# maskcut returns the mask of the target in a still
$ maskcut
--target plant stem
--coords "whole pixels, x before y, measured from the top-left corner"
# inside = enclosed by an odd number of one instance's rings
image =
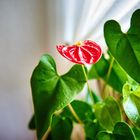
[[[78,123],[82,124],[82,122],[76,113],[71,104],[68,104],[68,107],[70,111],[78,122]]]
[[[90,95],[91,99],[93,102],[94,104],[94,101],[90,87],[88,82],[88,78],[85,70],[84,65],[82,65],[83,72],[85,76],[86,81],[88,90]]]
[[[111,62],[109,66],[109,68],[107,74],[106,81],[104,85],[102,90],[101,95],[104,95],[107,84],[108,81],[110,76],[113,65],[114,61],[114,57],[112,57]]]
[[[51,132],[51,128],[50,126],[44,135],[41,140],[47,140],[47,138],[50,132]]]
[[[71,104],[68,104],[68,107],[70,111],[79,124],[84,124],[82,122],[76,113]],[[51,127],[50,126],[42,138],[42,140],[46,140],[48,136],[51,131]]]

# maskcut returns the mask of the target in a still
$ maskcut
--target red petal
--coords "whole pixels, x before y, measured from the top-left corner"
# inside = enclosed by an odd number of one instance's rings
[[[57,46],[57,50],[58,50],[60,54],[69,60],[75,63],[82,64],[93,64],[97,62],[100,58],[102,53],[100,46],[94,42],[89,40],[85,40],[81,46],[75,46],[77,45],[69,46],[65,46],[63,45]]]
[[[67,47],[69,46],[59,45],[61,46],[57,46],[57,50],[58,50],[60,54],[69,60],[75,63],[78,63],[74,60],[74,56],[73,56],[76,51],[76,48],[78,47],[73,46]]]

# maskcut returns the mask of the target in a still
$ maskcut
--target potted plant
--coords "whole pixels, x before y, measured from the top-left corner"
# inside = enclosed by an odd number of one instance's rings
[[[86,140],[140,140],[140,63],[140,8],[133,13],[129,30],[125,33],[122,33],[120,24],[114,20],[107,21],[104,26],[104,37],[109,50],[106,54],[102,54],[100,46],[94,42],[87,40],[75,44],[70,46],[62,45],[57,45],[58,52],[68,60],[77,63],[65,74],[60,76],[57,72],[55,61],[50,55],[46,54],[42,56],[38,64],[34,70],[31,79],[31,85],[34,108],[34,114],[29,124],[29,129],[36,129],[38,140],[70,140],[74,124],[79,124],[84,130],[84,136]],[[98,83],[100,94],[98,95],[91,88],[88,81],[92,79],[96,79]],[[75,100],[75,96],[81,92],[85,85],[87,85],[86,96],[83,100]],[[87,69],[87,64],[90,64],[91,68]],[[108,57],[105,57],[107,53]]]

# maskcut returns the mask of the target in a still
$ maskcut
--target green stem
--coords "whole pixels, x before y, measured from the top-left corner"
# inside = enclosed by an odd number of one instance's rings
[[[86,73],[84,65],[82,65],[83,72],[85,76],[86,81],[88,90],[91,98],[94,104],[94,101],[92,93],[88,82],[88,78]]]
[[[44,135],[41,140],[47,140],[48,136],[51,131],[51,127],[50,126]]]
[[[73,115],[77,121],[78,123],[82,124],[82,122],[76,113],[71,104],[68,104],[68,107],[70,111]]]
[[[84,124],[82,122],[76,113],[71,104],[68,104],[68,107],[70,111],[79,124]],[[51,131],[51,127],[50,126],[44,135],[41,140],[46,140],[48,136]]]
[[[111,62],[109,66],[109,68],[107,74],[106,81],[104,85],[102,90],[101,95],[104,95],[105,94],[105,90],[110,76],[113,65],[114,61],[114,57],[112,57]]]

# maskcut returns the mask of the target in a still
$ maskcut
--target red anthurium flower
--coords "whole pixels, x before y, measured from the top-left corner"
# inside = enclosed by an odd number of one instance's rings
[[[58,44],[57,49],[61,55],[68,59],[69,61],[80,64],[93,64],[97,62],[100,58],[102,54],[102,52],[100,46],[94,42],[89,40],[86,40],[82,42],[78,42],[74,45],[69,46],[65,45],[59,45]]]

